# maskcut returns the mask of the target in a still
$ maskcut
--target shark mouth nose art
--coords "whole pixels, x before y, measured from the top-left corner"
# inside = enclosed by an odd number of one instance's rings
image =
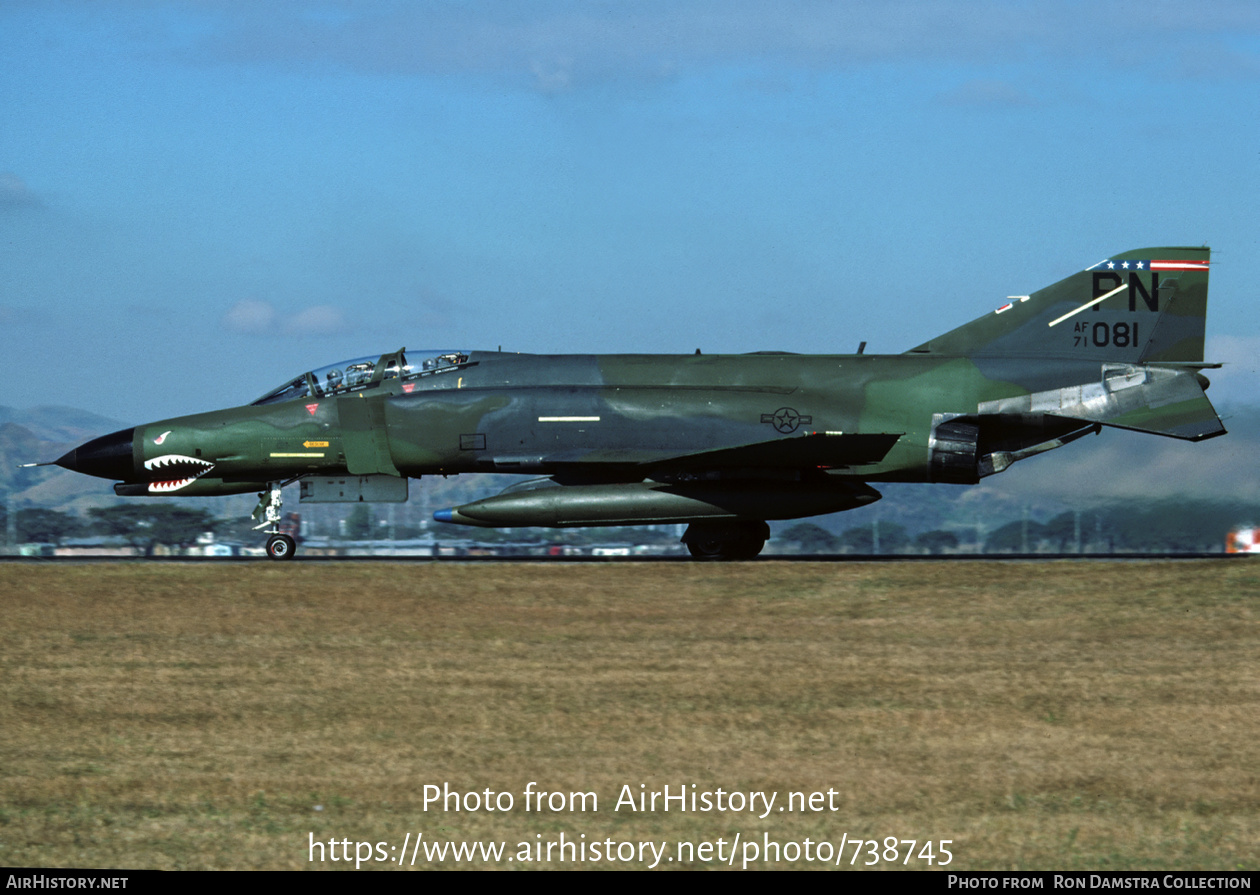
[[[155,494],[168,493],[182,489],[213,469],[215,464],[201,459],[177,454],[168,454],[144,461],[145,469],[159,478],[149,484],[148,491]]]

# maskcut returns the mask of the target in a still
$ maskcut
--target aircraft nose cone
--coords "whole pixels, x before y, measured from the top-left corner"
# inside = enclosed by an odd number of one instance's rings
[[[134,427],[94,439],[68,452],[56,461],[56,465],[80,473],[110,479],[126,480],[134,477],[133,443]]]

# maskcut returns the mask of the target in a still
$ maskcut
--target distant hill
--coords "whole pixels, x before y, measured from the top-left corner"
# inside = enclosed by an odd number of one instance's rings
[[[0,426],[11,424],[22,427],[42,441],[57,445],[65,445],[67,449],[92,438],[125,428],[126,424],[90,412],[64,406],[44,406],[22,410],[0,406]]]
[[[811,520],[837,533],[876,521],[903,525],[911,535],[942,528],[974,538],[975,532],[988,533],[1010,521],[1026,517],[1043,523],[1062,513],[1079,511],[1111,517],[1127,508],[1134,517],[1158,507],[1176,516],[1182,506],[1185,524],[1198,526],[1215,511],[1226,526],[1260,521],[1260,408],[1241,406],[1220,409],[1229,434],[1200,443],[1106,428],[1067,447],[1017,463],[1006,471],[972,486],[875,483],[885,499],[860,509]]]

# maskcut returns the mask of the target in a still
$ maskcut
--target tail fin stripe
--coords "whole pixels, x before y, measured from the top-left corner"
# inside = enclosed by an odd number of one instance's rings
[[[1050,322],[1047,326],[1052,327],[1101,302],[1115,295],[1124,290],[1129,288],[1127,283],[1121,285],[1110,291],[1090,301]]]

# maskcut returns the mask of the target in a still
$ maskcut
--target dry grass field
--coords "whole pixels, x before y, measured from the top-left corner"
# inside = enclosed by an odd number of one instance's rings
[[[848,844],[838,866],[849,870],[854,839],[951,840],[954,869],[1230,869],[1260,867],[1260,564],[1243,561],[1198,562],[591,564],[64,564],[0,566],[0,865],[149,868],[305,868],[312,837],[325,845],[324,869],[354,865],[330,860],[359,841],[385,844],[370,857],[393,856],[404,840],[505,842],[500,862],[446,860],[441,867],[639,867],[652,862],[508,861],[522,842],[668,843],[661,866],[709,866],[674,850],[678,842],[715,845],[756,842]],[[773,811],[614,811],[619,792],[661,789],[778,793]],[[445,784],[458,791],[513,793],[510,812],[424,810],[424,785]],[[596,793],[598,811],[526,811],[523,793],[531,780],[543,791]],[[830,791],[828,811],[781,810],[789,793]],[[779,867],[820,866],[780,853]]]

